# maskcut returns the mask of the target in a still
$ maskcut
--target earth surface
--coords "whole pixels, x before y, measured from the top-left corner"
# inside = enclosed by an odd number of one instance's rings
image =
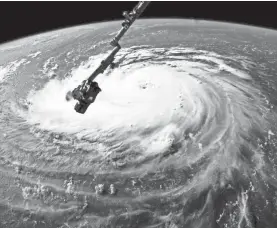
[[[65,95],[89,76],[111,49],[109,42],[120,28],[120,21],[92,24],[63,29],[20,39],[0,46],[0,185],[0,228],[17,228],[43,227],[52,228],[84,227],[169,228],[216,228],[277,227],[276,131],[277,79],[277,31],[235,24],[177,19],[148,19],[137,21],[120,42],[122,48],[116,57],[117,67],[95,78],[102,91],[84,115],[74,112],[75,101],[66,102]],[[100,183],[105,190],[97,193]],[[116,191],[110,189],[112,184]]]

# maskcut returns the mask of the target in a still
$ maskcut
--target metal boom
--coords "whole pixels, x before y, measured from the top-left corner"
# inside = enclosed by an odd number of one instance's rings
[[[78,101],[74,108],[75,108],[76,112],[85,113],[89,105],[94,102],[96,97],[101,90],[96,82],[92,81],[100,74],[101,74],[110,66],[112,67],[114,64],[114,58],[117,53],[121,48],[118,42],[124,35],[135,21],[143,12],[149,4],[151,2],[141,1],[129,12],[125,11],[124,10],[123,15],[125,19],[122,23],[122,27],[115,36],[110,43],[111,46],[114,47],[110,53],[105,59],[101,61],[101,64],[97,68],[89,77],[89,78],[71,92],[67,92],[66,99],[69,100],[69,97],[72,97]]]

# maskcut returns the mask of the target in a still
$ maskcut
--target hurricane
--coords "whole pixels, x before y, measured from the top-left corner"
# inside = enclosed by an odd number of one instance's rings
[[[273,227],[276,222],[276,183],[275,171],[276,113],[272,104],[262,85],[256,82],[262,75],[252,75],[256,62],[248,56],[226,54],[179,45],[167,47],[157,47],[149,45],[134,45],[121,49],[115,60],[117,67],[99,75],[96,79],[102,91],[84,115],[74,111],[75,100],[66,101],[65,96],[67,92],[73,89],[91,74],[108,52],[93,55],[68,71],[65,76],[49,77],[42,71],[35,84],[32,80],[20,84],[20,91],[7,72],[19,65],[26,64],[27,60],[18,61],[2,67],[1,91],[4,95],[1,99],[0,115],[1,139],[1,189],[3,196],[0,207],[8,211],[1,219],[3,226],[11,219],[17,218],[12,227],[118,227],[135,228],[222,227],[235,228]],[[100,184],[104,189],[103,194],[98,194],[96,190]],[[112,184],[116,190],[113,195],[110,189]],[[40,53],[36,53],[31,57],[37,57]],[[46,64],[51,64],[52,58]]]

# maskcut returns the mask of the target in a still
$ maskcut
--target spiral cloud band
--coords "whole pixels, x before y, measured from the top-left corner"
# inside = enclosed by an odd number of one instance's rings
[[[105,54],[94,56],[71,71],[70,77],[63,79],[52,79],[40,89],[30,91],[27,99],[28,109],[15,110],[26,122],[35,138],[42,140],[34,144],[21,146],[31,154],[38,150],[45,152],[32,162],[32,166],[26,161],[24,165],[45,179],[36,185],[36,189],[32,190],[34,183],[30,180],[24,180],[29,184],[22,185],[23,198],[30,198],[29,208],[35,207],[34,191],[46,198],[45,187],[55,196],[56,208],[40,203],[41,213],[59,216],[66,222],[80,222],[76,217],[84,216],[96,226],[115,224],[127,227],[136,227],[136,221],[144,221],[144,227],[216,227],[216,224],[226,227],[255,227],[257,210],[249,201],[264,199],[265,191],[271,191],[260,184],[262,180],[274,185],[263,147],[265,133],[273,138],[270,123],[271,110],[249,70],[256,64],[249,59],[238,56],[224,56],[217,53],[182,47],[157,48],[150,46],[135,46],[128,48],[123,48],[117,57],[118,67],[103,74],[96,79],[102,90],[96,100],[83,116],[74,111],[74,101],[67,102],[64,95],[85,79],[100,62]],[[115,185],[117,190],[117,196],[98,196],[94,189],[98,184]],[[88,206],[85,210],[81,208],[85,201]],[[65,187],[60,183],[67,178]]]

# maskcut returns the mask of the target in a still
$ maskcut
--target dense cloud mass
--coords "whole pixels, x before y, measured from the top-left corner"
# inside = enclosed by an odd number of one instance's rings
[[[149,45],[133,46],[121,49],[116,59],[117,67],[109,70],[95,79],[103,90],[84,115],[76,113],[74,109],[75,101],[66,102],[65,94],[83,81],[108,53],[95,55],[71,69],[66,78],[56,77],[59,67],[53,57],[46,60],[41,73],[46,79],[38,86],[26,89],[26,97],[21,97],[5,105],[9,107],[2,116],[1,124],[5,127],[5,143],[1,148],[6,164],[17,169],[8,171],[10,176],[16,177],[14,191],[16,196],[9,205],[15,211],[26,215],[26,224],[42,224],[42,220],[49,227],[133,227],[269,227],[276,225],[275,187],[277,183],[274,176],[275,127],[273,121],[276,116],[273,105],[269,101],[256,77],[251,73],[256,64],[249,56],[231,55],[195,48],[189,48],[181,45],[162,48]],[[3,84],[9,79],[9,72],[15,70],[20,65],[29,63],[27,58],[0,67],[0,79]],[[35,52],[28,56],[35,59],[43,53]],[[23,175],[26,170],[36,177]],[[12,160],[18,156],[22,157],[20,161]]]

